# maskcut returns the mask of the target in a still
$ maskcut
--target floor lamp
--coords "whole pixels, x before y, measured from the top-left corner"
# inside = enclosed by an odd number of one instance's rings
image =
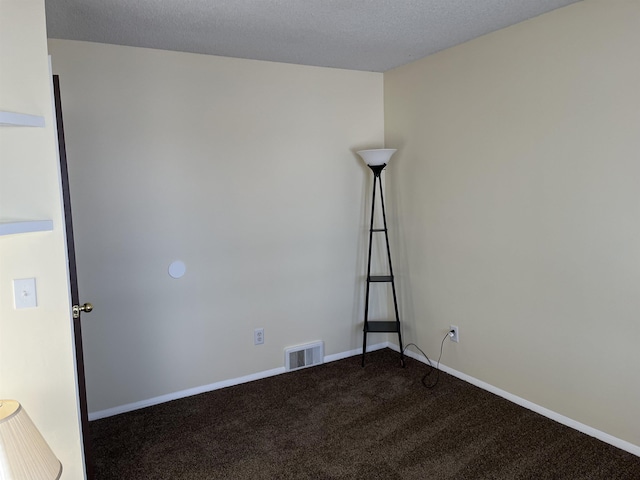
[[[399,345],[401,364],[404,368],[404,359],[401,329],[393,270],[392,266],[384,200],[381,179],[381,174],[397,149],[371,149],[357,152],[374,173],[372,199],[367,270],[363,335],[362,366],[364,367],[368,333],[397,333]],[[395,316],[395,320],[369,321],[369,300],[371,283],[389,283],[392,288]],[[372,246],[374,233],[384,233],[385,238],[389,272],[388,275],[371,275]],[[374,218],[376,194],[376,185],[379,189],[383,220],[383,228],[374,228]]]

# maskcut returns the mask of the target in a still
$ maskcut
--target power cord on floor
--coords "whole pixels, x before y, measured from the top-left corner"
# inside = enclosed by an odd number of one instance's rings
[[[440,371],[439,366],[443,351],[443,346],[446,339],[450,336],[452,332],[448,332],[443,338],[441,343],[440,352],[437,363],[436,367],[434,367],[430,359],[415,343],[411,343],[407,344],[403,350],[403,356],[407,349],[411,346],[415,347],[422,355],[426,358],[430,368],[427,372],[423,377],[421,381],[424,386],[429,389],[434,388],[438,384]],[[434,382],[429,384],[426,383],[427,377],[429,377],[434,370],[436,371],[436,377]]]

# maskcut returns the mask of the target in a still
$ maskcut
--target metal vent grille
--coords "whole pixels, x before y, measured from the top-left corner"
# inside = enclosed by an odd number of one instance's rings
[[[291,371],[316,365],[324,363],[324,353],[323,342],[316,342],[308,344],[292,347],[285,349],[285,367],[286,371]]]

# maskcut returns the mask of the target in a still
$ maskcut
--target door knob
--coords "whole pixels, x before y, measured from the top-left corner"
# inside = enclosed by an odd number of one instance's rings
[[[73,314],[73,318],[76,319],[80,317],[80,312],[84,312],[88,313],[92,311],[94,306],[90,303],[86,303],[82,305],[73,305],[72,310]]]

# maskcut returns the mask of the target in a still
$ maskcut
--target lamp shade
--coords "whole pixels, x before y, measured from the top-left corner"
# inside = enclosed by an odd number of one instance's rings
[[[19,402],[12,400],[0,400],[0,479],[23,480],[58,480],[62,472],[62,466]]]
[[[368,150],[362,150],[357,152],[363,159],[367,165],[372,166],[376,166],[388,164],[392,155],[398,150],[396,149],[370,149]]]

